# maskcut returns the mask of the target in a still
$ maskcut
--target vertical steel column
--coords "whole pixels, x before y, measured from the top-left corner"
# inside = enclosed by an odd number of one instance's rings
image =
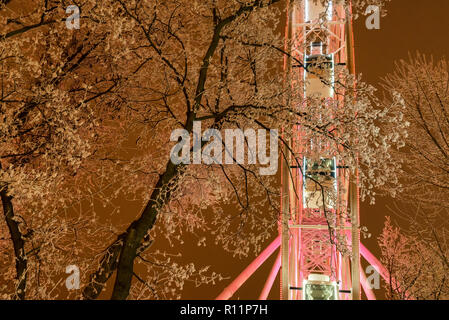
[[[284,146],[284,153],[287,159],[283,160],[282,175],[282,201],[281,224],[281,300],[289,300],[289,241],[290,237],[289,232],[289,219],[290,215],[289,192],[289,170],[290,162],[289,156],[290,152],[286,146]]]
[[[281,258],[280,277],[280,300],[289,300],[289,237],[290,239],[289,230],[290,207],[289,200],[289,191],[290,177],[289,173],[290,167],[290,151],[288,147],[291,141],[285,141],[288,146],[284,145],[283,150],[284,159],[281,163],[281,196],[282,194],[281,202],[280,225],[281,244],[280,249]],[[287,11],[284,49],[286,53],[291,51],[291,45],[290,43],[292,35],[292,2],[289,0],[287,4]],[[286,76],[292,70],[287,56],[284,56],[284,79],[287,80]]]
[[[352,245],[352,261],[351,265],[352,281],[352,294],[353,300],[361,300],[360,279],[360,242],[359,219],[359,192],[357,184],[358,180],[358,174],[356,172],[351,183],[349,192],[350,196],[351,221],[352,227],[351,239]],[[355,64],[354,41],[352,18],[352,10],[351,3],[349,0],[349,7],[346,13],[347,18],[346,25],[347,62],[349,73],[355,75]]]
[[[352,300],[361,300],[360,283],[360,236],[359,227],[358,196],[357,187],[356,183],[352,182],[350,189],[350,199],[351,221],[352,225],[351,236],[352,253],[351,260],[351,267],[352,289]]]

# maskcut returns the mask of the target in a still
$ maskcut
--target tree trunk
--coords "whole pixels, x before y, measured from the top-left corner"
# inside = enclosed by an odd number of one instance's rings
[[[6,224],[7,224],[13,245],[14,249],[16,264],[16,277],[18,281],[16,291],[14,297],[16,299],[25,299],[26,290],[27,270],[27,259],[24,246],[26,245],[22,237],[22,235],[19,229],[19,223],[15,220],[14,211],[12,200],[12,197],[7,194],[7,187],[3,187],[0,192]]]
[[[174,165],[170,160],[167,165],[166,170],[160,177],[152,193],[151,197],[139,218],[131,224],[127,231],[121,251],[117,269],[117,274],[111,299],[116,300],[126,299],[129,293],[133,272],[135,258],[138,250],[147,234],[154,226],[160,208],[166,204],[170,197],[171,192],[170,188],[172,180],[177,178],[181,165]]]

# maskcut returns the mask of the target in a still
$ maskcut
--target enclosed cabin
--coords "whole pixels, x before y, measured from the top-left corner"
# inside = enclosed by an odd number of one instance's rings
[[[304,280],[303,285],[303,300],[338,300],[338,289],[336,281],[330,281],[330,277],[325,275],[319,274],[310,274],[307,280]]]
[[[337,179],[337,175],[336,158],[323,158],[316,160],[304,159],[304,176],[303,205],[305,209],[311,209],[319,211],[324,210],[322,209],[331,210],[336,209]]]
[[[305,0],[305,22],[311,23],[315,23],[321,20],[332,20],[333,5],[333,1],[331,0],[323,5],[320,0]]]
[[[332,20],[333,10],[332,1],[328,1],[327,5],[323,5],[320,1],[305,0],[305,20],[309,25],[306,32],[306,39],[305,43],[310,44],[306,49],[304,58],[306,70],[304,74],[306,84],[305,91],[305,96],[318,95],[324,99],[333,97],[332,82],[333,78],[334,62],[333,55],[328,54],[328,34],[321,24]]]
[[[313,42],[307,51],[308,55],[305,56],[305,66],[306,70],[305,75],[305,96],[312,96],[320,98],[324,100],[327,99],[332,98],[334,94],[333,86],[334,66],[333,55],[324,54],[326,46],[323,42]]]

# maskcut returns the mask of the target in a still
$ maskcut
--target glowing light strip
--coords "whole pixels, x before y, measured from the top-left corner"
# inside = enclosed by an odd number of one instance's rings
[[[249,265],[228,287],[226,287],[223,291],[215,300],[226,300],[230,299],[233,295],[252,275],[268,258],[272,255],[275,250],[279,248],[281,241],[281,236],[279,236]]]
[[[281,252],[279,251],[278,255],[274,264],[266,281],[263,289],[260,295],[258,300],[266,300],[272,288],[274,282],[280,269],[281,265]]]

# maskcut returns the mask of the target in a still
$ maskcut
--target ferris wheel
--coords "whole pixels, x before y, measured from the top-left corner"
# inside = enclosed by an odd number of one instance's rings
[[[326,146],[321,146],[320,141],[304,142],[300,125],[297,126],[286,150],[287,158],[282,164],[280,225],[278,237],[218,296],[217,300],[230,299],[249,277],[272,255],[277,251],[277,256],[259,296],[259,300],[266,300],[279,273],[280,275],[281,300],[361,300],[361,287],[369,301],[376,298],[366,280],[366,276],[360,265],[360,256],[364,257],[387,282],[387,271],[369,250],[360,243],[359,217],[359,192],[357,184],[357,172],[351,169],[337,157],[326,154]],[[339,101],[341,108],[344,100],[334,94],[333,85],[336,68],[346,68],[349,73],[355,74],[353,33],[351,14],[351,4],[335,3],[328,1],[323,4],[318,0],[305,0],[301,1],[290,1],[288,8],[286,32],[286,48],[294,58],[289,61],[303,61],[303,67],[299,68],[294,62],[285,65],[285,70],[292,87],[299,85],[303,88],[302,97],[319,96],[325,101]],[[321,157],[312,159],[301,155],[304,148],[312,148],[320,146]],[[348,253],[343,254],[334,238],[344,239]],[[329,216],[335,217],[330,224]]]

